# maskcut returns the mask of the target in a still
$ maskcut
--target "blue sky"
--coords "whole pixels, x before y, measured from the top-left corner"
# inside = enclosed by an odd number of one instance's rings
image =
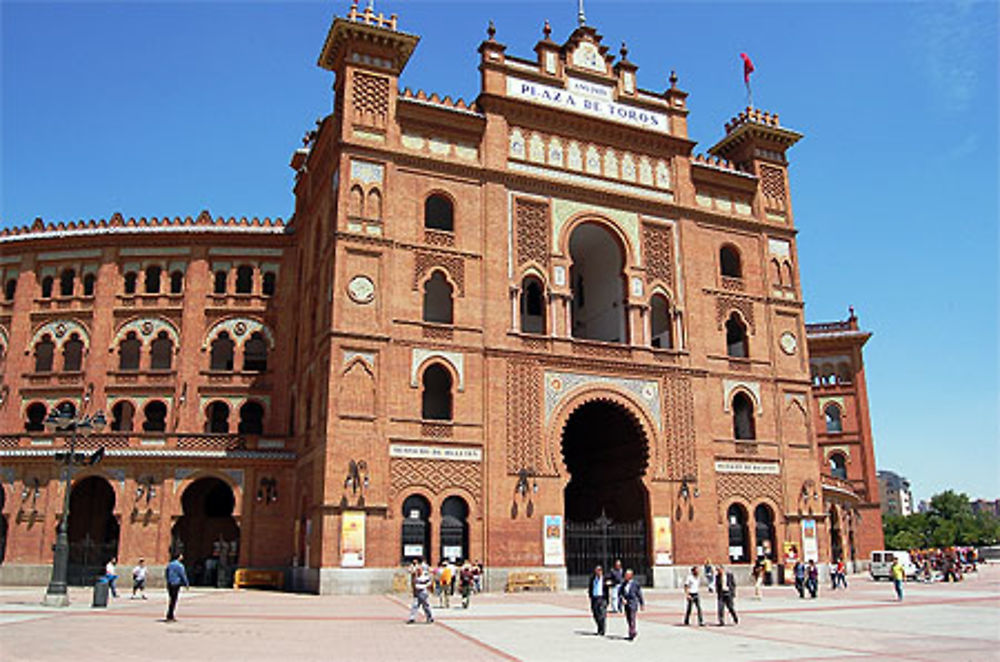
[[[739,52],[753,56],[755,102],[807,136],[789,153],[808,320],[842,319],[853,304],[865,328],[875,332],[865,354],[879,466],[908,475],[919,499],[949,486],[991,499],[1000,496],[998,425],[998,15],[996,2],[639,2],[587,0],[587,16],[614,50],[626,39],[643,87],[661,91],[672,68],[690,95],[690,133],[702,152],[721,136],[722,125],[745,104]],[[288,159],[313,120],[330,112],[332,76],[314,66],[332,16],[346,12],[349,1],[304,3],[216,2],[152,3],[2,2],[2,175],[0,179],[0,225],[111,216],[117,210],[128,216],[196,215],[203,208],[224,216],[289,216],[293,207]],[[552,22],[554,39],[563,40],[575,26],[576,2],[438,2],[381,0],[376,9],[400,13],[400,28],[423,37],[401,80],[404,85],[472,99],[478,91],[477,48],[491,17],[510,53],[530,57],[545,18]]]

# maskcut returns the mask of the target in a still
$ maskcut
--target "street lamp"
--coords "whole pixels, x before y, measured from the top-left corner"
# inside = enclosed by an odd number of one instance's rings
[[[72,469],[75,464],[95,464],[103,457],[104,449],[100,448],[88,457],[81,453],[76,453],[76,442],[78,433],[86,436],[102,429],[106,423],[104,413],[99,411],[92,415],[85,413],[90,402],[93,389],[92,383],[83,397],[83,409],[78,415],[67,408],[53,407],[43,423],[52,432],[71,430],[69,448],[67,452],[56,453],[56,461],[64,464],[63,486],[64,490],[63,508],[57,531],[57,538],[53,550],[53,563],[52,574],[43,603],[47,606],[65,607],[69,605],[69,598],[67,588],[67,580],[69,549],[68,530]]]

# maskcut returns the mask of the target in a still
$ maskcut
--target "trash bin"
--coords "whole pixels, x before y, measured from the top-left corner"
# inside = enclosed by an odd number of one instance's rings
[[[99,578],[94,586],[92,605],[93,608],[106,608],[108,604],[109,589],[109,585],[106,577]]]

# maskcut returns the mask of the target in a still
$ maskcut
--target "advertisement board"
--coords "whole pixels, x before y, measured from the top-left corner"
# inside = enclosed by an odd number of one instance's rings
[[[563,534],[563,519],[561,515],[547,515],[544,517],[543,540],[544,565],[549,566],[561,566],[565,564],[564,557]]]
[[[672,565],[672,535],[671,520],[669,516],[658,516],[653,518],[654,534],[654,553],[655,565]]]
[[[342,515],[341,542],[341,567],[363,567],[365,554],[365,513],[361,511],[344,511]]]

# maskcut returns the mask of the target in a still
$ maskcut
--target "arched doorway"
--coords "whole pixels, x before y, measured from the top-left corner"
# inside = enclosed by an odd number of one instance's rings
[[[840,517],[835,506],[831,506],[829,511],[830,521],[831,553],[833,560],[848,560],[844,558],[843,539]]]
[[[640,422],[621,404],[596,399],[583,405],[571,413],[563,430],[562,454],[571,478],[564,491],[567,571],[571,587],[584,586],[595,565],[600,564],[607,568],[618,558],[626,568],[632,568],[640,582],[648,585],[652,579],[647,545],[648,493],[642,481],[648,462],[648,444]]]
[[[569,246],[572,263],[570,270],[572,329],[572,337],[620,343],[628,343],[625,303],[627,299],[624,274],[625,257],[619,243],[609,230],[596,223],[584,223],[575,228],[570,237]]]
[[[773,561],[776,561],[775,517],[772,509],[767,505],[762,503],[757,505],[754,511],[756,552],[757,558],[767,558]]]
[[[414,494],[404,500],[402,508],[402,547],[401,558],[403,564],[407,564],[416,559],[422,559],[430,564],[430,521],[431,507],[427,499],[420,495]]]
[[[239,540],[240,534],[239,527],[233,516],[235,501],[233,490],[226,482],[214,477],[205,477],[197,480],[186,488],[182,497],[183,514],[172,528],[172,550],[181,553],[192,585],[230,587],[232,583],[232,574],[238,561]]]
[[[728,554],[730,563],[749,563],[749,534],[746,509],[741,504],[732,504],[727,511],[728,533]]]
[[[68,529],[69,553],[67,581],[72,585],[90,585],[99,576],[103,574],[106,563],[118,555],[119,523],[113,512],[116,500],[114,490],[107,480],[99,476],[91,476],[77,481],[71,488]]]
[[[460,497],[450,496],[443,501],[441,509],[440,540],[440,558],[459,563],[468,558],[468,549],[469,533],[467,520],[469,512],[466,502]]]

